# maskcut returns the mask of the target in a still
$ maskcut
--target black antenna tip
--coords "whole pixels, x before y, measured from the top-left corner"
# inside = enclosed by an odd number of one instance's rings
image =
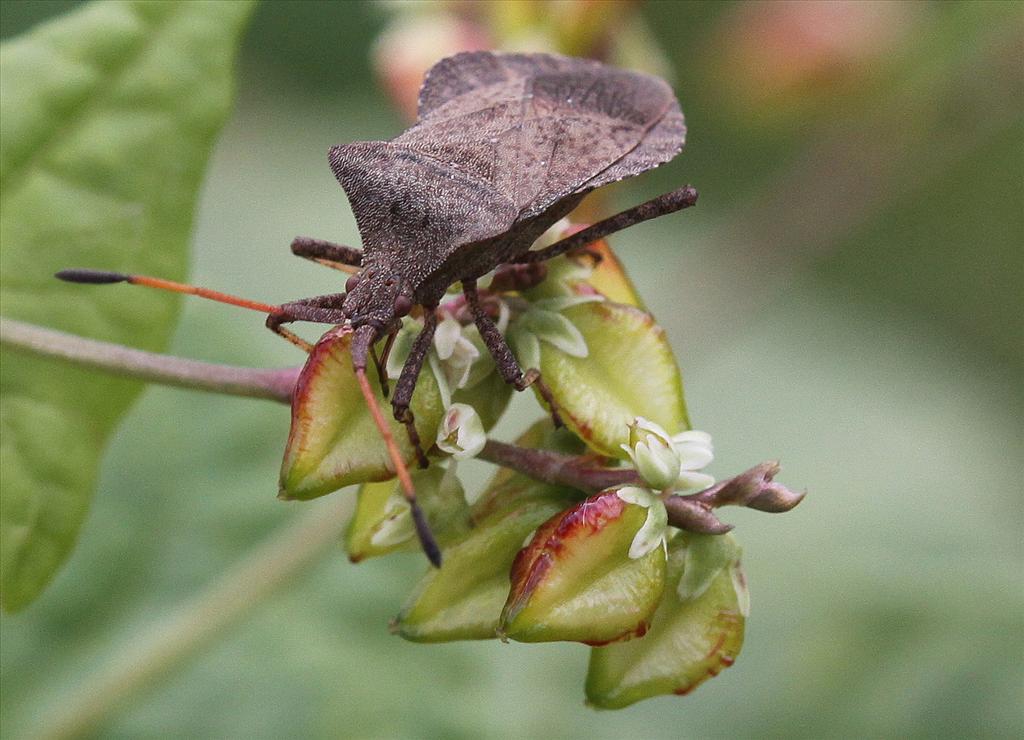
[[[74,283],[95,284],[106,284],[130,281],[131,276],[127,274],[89,269],[68,269],[59,271],[55,273],[55,277],[61,280]]]
[[[429,525],[419,505],[416,501],[411,501],[410,506],[417,534],[424,552],[433,566],[439,568],[441,567],[442,558],[440,549],[432,533]]]

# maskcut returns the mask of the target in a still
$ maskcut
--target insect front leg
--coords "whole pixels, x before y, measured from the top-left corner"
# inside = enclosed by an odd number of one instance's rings
[[[410,408],[411,401],[418,378],[431,345],[437,324],[436,307],[424,307],[424,327],[415,339],[396,385],[392,406],[395,419],[404,424],[410,441],[416,453],[418,462],[421,468],[426,468],[429,464],[414,424],[414,415]]]
[[[541,378],[539,368],[529,368],[524,372],[495,323],[481,306],[475,280],[462,280],[463,291],[475,323],[485,344],[495,360],[496,366],[504,380],[518,391],[522,391],[535,384],[542,397],[550,408],[552,419],[557,428],[563,425],[559,415],[557,405],[550,390]]]
[[[584,247],[588,244],[641,222],[669,214],[696,204],[698,196],[696,189],[691,186],[685,186],[674,191],[662,195],[633,207],[596,223],[543,249],[526,252],[513,260],[517,263],[528,263],[545,261],[569,251]]]
[[[311,260],[319,264],[346,272],[352,272],[352,268],[359,268],[362,263],[362,251],[324,240],[309,237],[299,236],[291,242],[291,250],[294,255]]]
[[[341,324],[347,319],[341,308],[346,294],[339,293],[303,299],[283,304],[278,312],[270,314],[267,318],[266,325],[269,329],[291,343],[308,353],[312,350],[312,345],[281,325],[297,321],[307,321],[316,323]]]

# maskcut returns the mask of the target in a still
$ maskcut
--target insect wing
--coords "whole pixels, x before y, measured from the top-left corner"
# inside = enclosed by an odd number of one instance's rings
[[[641,173],[673,158],[681,150],[685,137],[685,122],[673,93],[665,82],[652,76],[617,69],[592,61],[542,54],[496,54],[489,52],[468,52],[444,59],[429,71],[420,95],[420,123],[395,140],[490,181],[520,209],[522,219],[541,213],[566,196]]]
[[[612,68],[593,61],[543,54],[500,54],[473,51],[444,59],[429,71],[420,94],[420,122],[390,142],[359,142],[330,150],[331,167],[348,195],[368,253],[398,245],[427,253],[426,259],[440,265],[454,247],[491,239],[595,187],[641,173],[671,159],[681,150],[685,135],[684,119],[670,87],[657,77]]]

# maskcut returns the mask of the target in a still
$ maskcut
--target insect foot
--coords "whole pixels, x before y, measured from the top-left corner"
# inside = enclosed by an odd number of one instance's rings
[[[520,378],[515,385],[516,390],[522,391],[532,386],[536,388],[539,394],[547,406],[553,423],[556,429],[565,425],[558,412],[558,405],[551,390],[542,380],[540,371],[535,368],[529,368]]]

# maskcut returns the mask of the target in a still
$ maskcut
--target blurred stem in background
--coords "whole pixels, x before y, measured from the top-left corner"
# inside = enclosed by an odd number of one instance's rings
[[[293,585],[296,579],[309,572],[318,560],[337,551],[337,544],[351,512],[352,501],[338,496],[303,506],[303,511],[228,569],[192,599],[182,604],[175,612],[140,635],[125,636],[119,646],[113,648],[107,661],[81,685],[54,705],[43,726],[33,730],[33,736],[43,738],[73,738],[85,736],[96,729],[127,700],[150,687],[264,602],[279,589]]]

